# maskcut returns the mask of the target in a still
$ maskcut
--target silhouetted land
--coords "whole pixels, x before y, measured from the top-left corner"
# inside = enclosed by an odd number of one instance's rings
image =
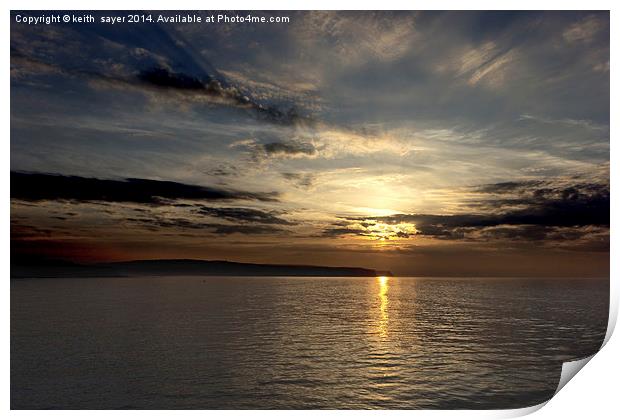
[[[392,276],[389,272],[357,267],[333,267],[301,265],[254,264],[225,261],[192,260],[187,259],[174,259],[170,260],[146,260],[93,264],[79,264],[63,261],[30,261],[26,260],[14,261],[11,266],[11,278],[40,277],[110,277],[143,276],[190,275],[205,276],[269,276],[364,277],[372,277],[384,275]]]

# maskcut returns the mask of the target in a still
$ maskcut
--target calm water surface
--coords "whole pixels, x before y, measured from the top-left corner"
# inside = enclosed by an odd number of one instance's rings
[[[559,380],[562,362],[592,354],[600,347],[607,327],[609,280],[382,278],[190,277],[90,279],[27,279],[11,281],[11,408],[168,409],[253,408],[515,408],[536,404],[551,397]]]

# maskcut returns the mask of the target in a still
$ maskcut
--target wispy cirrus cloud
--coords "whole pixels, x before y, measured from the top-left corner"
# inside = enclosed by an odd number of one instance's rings
[[[570,43],[579,42],[583,42],[587,43],[592,41],[598,32],[604,27],[604,23],[596,15],[590,15],[585,17],[581,20],[570,25],[562,34],[565,40]]]

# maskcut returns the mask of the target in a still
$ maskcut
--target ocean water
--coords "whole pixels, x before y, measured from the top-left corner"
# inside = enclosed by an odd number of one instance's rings
[[[11,408],[16,409],[316,409],[519,408],[543,402],[553,395],[559,380],[562,362],[587,356],[597,351],[605,335],[608,316],[609,280],[563,279],[384,278],[188,277],[138,277],[86,279],[23,279],[11,281]]]

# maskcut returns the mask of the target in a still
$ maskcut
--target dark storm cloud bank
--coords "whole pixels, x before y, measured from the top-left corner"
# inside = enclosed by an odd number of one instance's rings
[[[247,200],[268,202],[277,201],[278,194],[273,192],[265,193],[258,193],[243,191],[227,190],[175,182],[133,178],[115,180],[91,178],[53,174],[11,172],[11,198],[26,201],[62,200],[80,202],[109,202],[113,203],[164,204],[172,200],[205,200],[212,201]]]
[[[371,236],[374,224],[379,223],[395,226],[402,224],[415,224],[416,234],[395,230],[394,236],[404,238],[415,235],[419,235],[441,239],[499,240],[518,241],[575,241],[583,239],[590,239],[595,247],[609,248],[610,202],[609,186],[604,184],[586,183],[559,186],[543,181],[514,182],[484,185],[474,190],[483,193],[483,198],[469,205],[476,213],[448,215],[424,214],[398,214],[380,217],[364,217],[346,218],[351,224],[347,227],[338,227],[325,230],[322,235],[329,237],[348,235]],[[355,228],[356,224],[363,228]]]

